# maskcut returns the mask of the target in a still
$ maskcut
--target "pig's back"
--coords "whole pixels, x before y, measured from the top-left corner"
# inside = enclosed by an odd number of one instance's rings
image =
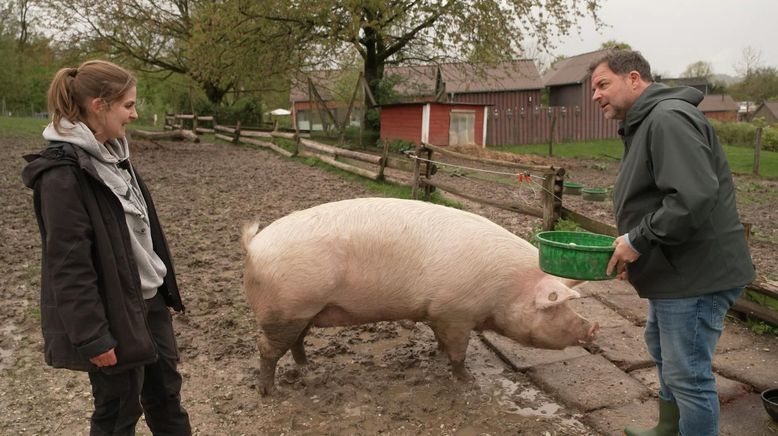
[[[470,305],[477,303],[471,299],[487,300],[505,284],[507,275],[514,275],[522,268],[537,266],[537,250],[532,245],[483,217],[456,209],[418,201],[387,198],[362,198],[329,203],[293,213],[270,224],[250,241],[248,250],[257,280],[274,285],[262,303],[266,305],[280,293],[287,295],[305,293],[298,298],[306,301],[313,312],[320,305],[336,305],[347,310],[359,308],[363,312],[379,299],[382,303],[372,318],[408,318],[407,312],[425,311],[442,301],[464,300],[465,292]],[[386,295],[393,295],[391,302],[387,302]],[[406,314],[392,317],[393,312]]]

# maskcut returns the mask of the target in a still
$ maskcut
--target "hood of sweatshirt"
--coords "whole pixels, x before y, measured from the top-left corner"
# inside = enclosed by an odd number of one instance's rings
[[[682,86],[683,87],[670,87],[664,84],[657,83],[653,83],[641,94],[627,113],[626,119],[622,122],[621,127],[624,131],[624,136],[631,136],[640,124],[653,109],[658,104],[663,101],[670,100],[681,100],[689,103],[696,107],[704,99],[704,94],[700,91],[694,88]]]
[[[96,139],[93,133],[85,123],[81,122],[77,122],[73,123],[66,119],[62,119],[60,123],[60,131],[57,131],[52,122],[47,126],[43,133],[44,140],[53,141],[59,141],[68,142],[76,145],[87,153],[97,161],[112,165],[125,160],[129,158],[129,149],[128,144],[125,138],[111,139],[102,144]]]

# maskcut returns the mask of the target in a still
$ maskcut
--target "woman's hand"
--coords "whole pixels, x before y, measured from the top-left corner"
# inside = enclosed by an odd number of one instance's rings
[[[115,353],[115,348],[113,348],[108,351],[97,356],[90,358],[90,362],[99,367],[113,366],[117,363],[117,359]]]

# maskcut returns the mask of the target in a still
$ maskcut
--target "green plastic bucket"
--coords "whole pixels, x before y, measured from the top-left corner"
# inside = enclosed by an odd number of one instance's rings
[[[545,231],[537,234],[536,238],[539,243],[539,267],[546,273],[560,277],[582,280],[609,280],[615,277],[615,272],[610,276],[606,274],[607,265],[614,251],[612,244],[615,238],[610,236],[584,232],[556,231]]]
[[[563,185],[563,193],[570,195],[581,195],[581,192],[583,188],[583,184],[572,182],[564,182]]]
[[[584,188],[582,191],[582,199],[589,201],[605,201],[607,194],[607,189],[603,188]]]

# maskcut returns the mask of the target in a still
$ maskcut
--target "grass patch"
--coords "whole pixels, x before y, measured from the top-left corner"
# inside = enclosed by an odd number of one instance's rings
[[[557,157],[610,161],[619,160],[623,153],[623,143],[619,140],[600,140],[598,141],[586,141],[556,144],[553,145],[553,155]],[[751,174],[753,169],[754,153],[753,148],[724,145],[723,147],[728,159],[732,173],[740,174]],[[762,150],[760,157],[760,176],[769,179],[778,179],[778,152]],[[544,156],[548,156],[548,144],[534,144],[532,145],[516,145],[496,147],[490,147],[490,150]]]
[[[623,145],[620,140],[614,139],[612,140],[605,140],[574,142],[567,143],[553,144],[553,156],[567,158],[572,158],[602,160],[607,160],[611,161],[620,159],[623,152]],[[497,147],[490,147],[491,150],[504,152],[508,152],[522,154],[530,154],[542,156],[548,156],[548,144],[533,144],[529,145],[513,145]]]
[[[8,117],[0,116],[0,137],[27,138],[39,138],[43,141],[41,134],[49,122],[49,120],[42,118],[20,117]]]

